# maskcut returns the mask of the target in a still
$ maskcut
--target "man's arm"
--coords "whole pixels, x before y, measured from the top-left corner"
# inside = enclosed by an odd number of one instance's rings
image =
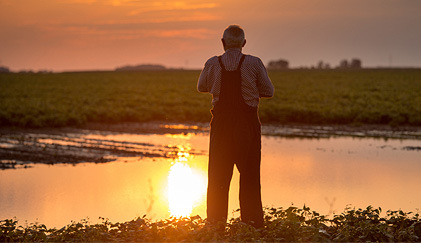
[[[259,96],[262,97],[268,98],[273,97],[274,93],[274,87],[269,77],[266,69],[262,61],[259,58],[258,67],[257,85],[259,92]]]
[[[202,71],[199,77],[198,83],[197,86],[197,90],[200,92],[209,92],[207,82],[207,75],[209,66],[207,61],[205,65],[205,66]]]

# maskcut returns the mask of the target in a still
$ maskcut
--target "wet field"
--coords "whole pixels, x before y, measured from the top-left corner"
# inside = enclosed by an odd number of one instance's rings
[[[86,129],[67,128],[35,129],[0,129],[0,169],[28,167],[34,164],[74,164],[86,162],[101,163],[115,161],[118,157],[159,158],[175,158],[179,149],[177,145],[170,145],[163,143],[146,143],[140,140],[126,141],[123,134],[208,134],[208,128],[206,124],[192,125],[149,123],[147,124],[123,124],[107,126],[102,126],[100,130],[92,129],[93,126]],[[313,139],[325,139],[337,137],[370,138],[407,140],[412,139],[421,139],[421,131],[414,129],[407,130],[363,129],[344,127],[301,127],[263,126],[262,131],[263,135],[288,138]],[[207,154],[207,149],[198,151],[192,148],[190,154]],[[421,150],[419,146],[407,146],[401,149],[412,150]],[[114,139],[119,137],[123,135],[123,139]],[[108,139],[103,138],[112,134]]]
[[[155,124],[122,124],[105,127],[92,126],[81,129],[72,128],[50,129],[1,129],[0,134],[0,205],[0,219],[16,217],[22,221],[39,221],[55,228],[86,217],[95,222],[98,217],[106,217],[113,221],[127,221],[146,214],[148,218],[161,219],[171,216],[199,215],[205,217],[208,134],[207,125]],[[385,209],[414,211],[421,206],[421,197],[418,192],[421,182],[421,131],[416,129],[391,130],[387,129],[361,129],[342,127],[292,127],[264,126],[262,144],[262,190],[263,204],[267,206],[287,207],[293,204],[299,206],[304,204],[325,215],[341,212],[348,204],[358,207],[379,206]],[[230,195],[230,211],[238,209],[238,173],[234,173]]]

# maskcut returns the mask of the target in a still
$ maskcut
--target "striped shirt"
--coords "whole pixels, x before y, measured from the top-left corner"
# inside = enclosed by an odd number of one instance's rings
[[[274,93],[274,88],[272,83],[268,76],[266,69],[260,58],[250,55],[246,55],[241,68],[242,85],[241,89],[243,98],[246,104],[253,107],[257,107],[259,103],[259,99],[262,97],[272,97]],[[216,55],[207,61],[204,68],[201,73],[198,81],[197,88],[199,92],[209,92],[213,96],[212,103],[213,107],[218,102],[219,98],[221,83],[221,68]],[[233,71],[237,69],[242,54],[240,49],[228,49],[222,56],[222,61],[227,71]]]

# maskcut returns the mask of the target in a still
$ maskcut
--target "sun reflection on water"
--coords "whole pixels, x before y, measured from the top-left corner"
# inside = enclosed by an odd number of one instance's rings
[[[206,191],[206,179],[200,173],[189,166],[187,162],[190,155],[184,148],[180,148],[177,159],[170,169],[168,177],[168,193],[169,209],[171,216],[178,217],[187,217],[191,215],[194,207],[200,202]]]

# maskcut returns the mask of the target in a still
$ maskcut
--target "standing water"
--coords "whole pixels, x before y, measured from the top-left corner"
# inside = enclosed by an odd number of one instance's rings
[[[75,221],[88,218],[92,222],[97,222],[99,217],[107,218],[112,222],[125,222],[144,215],[153,220],[192,215],[206,216],[207,157],[208,133],[160,134],[84,133],[77,136],[78,141],[101,141],[102,150],[105,145],[117,149],[122,143],[126,148],[126,154],[120,154],[108,163],[80,163],[76,165],[60,164],[51,165],[36,164],[29,168],[0,170],[0,220],[15,217],[21,222],[39,222],[51,227],[61,227]],[[421,155],[419,151],[421,140],[413,139],[392,139],[356,138],[343,136],[331,138],[289,138],[273,136],[262,136],[262,195],[263,205],[270,207],[308,206],[313,210],[325,215],[339,214],[348,206],[360,208],[370,206],[394,210],[414,211],[421,207],[421,195],[418,190],[421,186]],[[231,213],[239,207],[238,198],[239,174],[235,171],[231,184],[229,209]],[[75,142],[75,140],[43,138],[46,147]],[[150,150],[164,156],[140,156],[131,152],[140,150],[146,146]],[[12,146],[2,143],[0,147],[5,148]]]

